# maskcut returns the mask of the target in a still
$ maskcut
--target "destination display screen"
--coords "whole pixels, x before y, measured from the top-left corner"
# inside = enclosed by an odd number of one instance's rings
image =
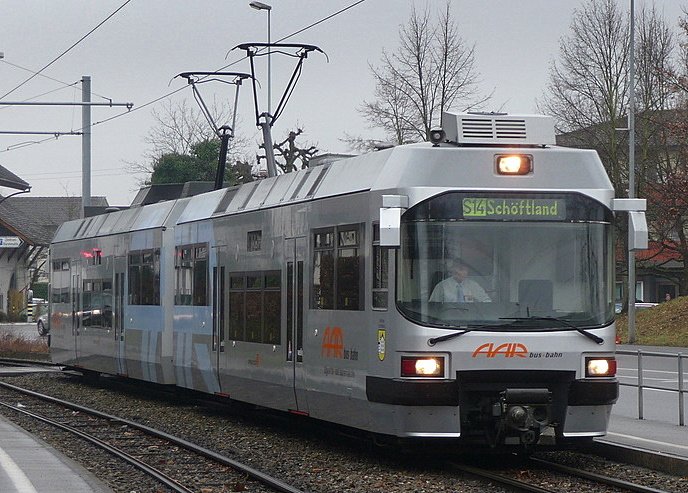
[[[459,220],[474,221],[561,221],[610,222],[614,219],[612,211],[596,200],[578,193],[559,193],[479,192],[449,192],[431,198],[412,207],[402,217],[402,221],[455,221]]]
[[[536,220],[562,220],[566,218],[566,199],[518,198],[467,197],[466,197],[462,201],[463,218],[469,219]]]

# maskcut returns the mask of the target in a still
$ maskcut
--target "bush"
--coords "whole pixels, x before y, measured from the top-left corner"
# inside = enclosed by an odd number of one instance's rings
[[[8,317],[6,313],[2,311],[0,311],[0,323],[4,323],[8,321]]]

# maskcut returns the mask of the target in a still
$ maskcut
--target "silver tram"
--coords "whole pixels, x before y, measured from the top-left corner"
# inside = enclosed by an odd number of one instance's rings
[[[640,209],[637,202],[617,198],[596,152],[555,147],[552,120],[546,117],[447,113],[433,142],[395,147],[243,185],[64,223],[51,244],[51,360],[73,368],[183,387],[395,437],[443,439],[492,446],[558,444],[606,434],[611,407],[618,395],[615,358],[613,210]],[[460,260],[474,289],[482,290],[482,299],[437,299],[432,292],[451,275],[449,268]],[[632,210],[638,245],[642,246],[645,226],[643,212]]]

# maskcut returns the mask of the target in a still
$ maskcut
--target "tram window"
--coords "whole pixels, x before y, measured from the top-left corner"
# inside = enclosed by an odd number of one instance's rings
[[[380,246],[379,243],[380,239],[379,224],[373,224],[373,256],[372,260],[373,264],[372,268],[373,272],[372,287],[372,305],[374,309],[388,309],[388,249]]]
[[[83,281],[82,308],[82,325],[85,327],[93,327],[112,328],[112,281],[108,279],[95,279]]]
[[[262,236],[262,231],[258,230],[259,231],[251,231],[247,233],[247,252],[256,252],[261,250]]]
[[[128,259],[129,259],[129,305],[160,305],[160,249],[130,252]]]
[[[314,251],[313,274],[313,290],[312,307],[320,309],[334,309],[334,230],[329,230],[314,233]]]
[[[244,275],[231,274],[230,279],[229,306],[229,339],[241,341],[245,339],[244,331],[245,323],[244,317],[245,311]]]
[[[281,339],[281,271],[261,271],[246,273],[230,273],[229,312],[229,338],[233,340],[280,345]]]
[[[362,310],[362,257],[360,253],[361,241],[361,226],[355,226],[345,226],[314,232],[313,239],[314,250],[312,298],[311,303],[312,308],[321,309]]]
[[[201,245],[194,245],[180,246],[176,248],[176,268],[175,305],[183,305],[208,306],[208,248],[206,243]]]
[[[194,306],[208,306],[208,271],[207,246],[203,246],[195,248],[194,264],[193,301]]]
[[[61,271],[69,271],[70,269],[70,265],[68,260],[56,260],[52,262],[52,269],[54,272]]]
[[[259,290],[247,290],[245,300],[246,300],[245,305],[246,312],[245,316],[246,322],[246,342],[261,342],[262,302],[262,292]]]

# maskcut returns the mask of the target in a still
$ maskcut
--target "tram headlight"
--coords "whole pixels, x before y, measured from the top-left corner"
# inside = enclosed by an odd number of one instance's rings
[[[532,172],[533,168],[532,156],[519,154],[512,155],[496,155],[496,169],[498,174],[507,175],[525,175]]]
[[[444,377],[444,357],[438,356],[402,356],[401,361],[401,377]]]
[[[611,377],[616,375],[617,363],[614,357],[606,357],[602,358],[586,358],[586,377]]]

